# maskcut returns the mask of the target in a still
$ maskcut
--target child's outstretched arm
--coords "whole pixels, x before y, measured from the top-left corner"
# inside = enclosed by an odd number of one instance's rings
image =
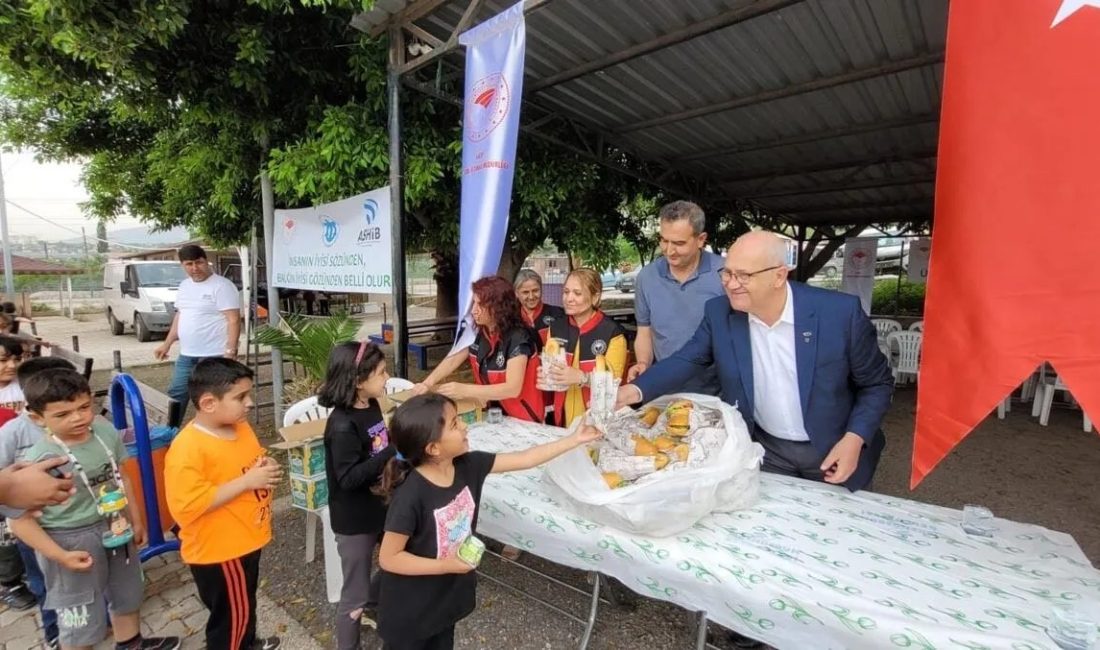
[[[383,570],[396,574],[412,576],[456,574],[467,573],[475,568],[455,556],[436,559],[417,556],[405,550],[409,536],[389,531],[385,531],[379,551],[379,564]]]
[[[528,469],[545,463],[583,444],[596,440],[602,436],[601,432],[594,427],[586,424],[581,424],[577,431],[570,435],[555,441],[541,445],[519,452],[497,454],[491,472],[500,473]]]

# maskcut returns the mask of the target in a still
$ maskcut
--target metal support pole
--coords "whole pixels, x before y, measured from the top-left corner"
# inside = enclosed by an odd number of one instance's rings
[[[404,61],[404,43],[400,28],[390,30],[388,81],[389,174],[391,199],[392,241],[394,328],[394,356],[395,376],[408,378],[407,360],[408,338],[407,288],[403,207],[404,196],[400,101],[400,91],[401,81],[399,68]]]
[[[70,319],[75,319],[75,314],[72,281],[71,276],[66,276],[65,280],[68,299],[68,314]]]
[[[805,282],[809,279],[805,275],[804,266],[804,262],[808,261],[811,257],[812,253],[805,250],[806,238],[806,227],[803,225],[799,225],[796,230],[797,234],[798,256],[795,277],[797,281]]]
[[[895,316],[899,315],[900,311],[900,294],[902,279],[904,257],[906,244],[907,240],[903,239],[901,245],[899,254],[898,263],[895,302]]]
[[[15,301],[13,269],[12,263],[8,228],[6,204],[3,176],[2,163],[0,163],[0,238],[2,238],[3,252],[2,250],[4,275],[5,281],[5,295],[8,300]]]
[[[279,323],[279,309],[278,292],[274,282],[273,269],[273,249],[275,232],[274,217],[274,201],[271,180],[266,170],[266,159],[268,152],[267,136],[263,136],[261,143],[264,158],[261,162],[260,179],[263,216],[263,229],[268,301],[268,325],[274,327]],[[279,350],[271,348],[274,423],[276,427],[282,426],[283,414],[282,398],[284,385],[282,356]]]

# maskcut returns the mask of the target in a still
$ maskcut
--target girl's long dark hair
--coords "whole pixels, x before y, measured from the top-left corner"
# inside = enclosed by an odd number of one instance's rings
[[[350,409],[355,407],[358,384],[368,378],[381,365],[385,363],[385,355],[379,347],[369,341],[357,342],[352,341],[338,345],[331,351],[324,381],[318,390],[318,403],[323,407]]]
[[[397,409],[389,425],[390,442],[399,453],[388,461],[378,482],[371,490],[388,504],[395,489],[402,484],[411,470],[425,462],[428,458],[426,448],[430,443],[439,441],[446,424],[445,420],[446,406],[456,407],[455,402],[446,396],[434,393],[428,393],[411,398]]]

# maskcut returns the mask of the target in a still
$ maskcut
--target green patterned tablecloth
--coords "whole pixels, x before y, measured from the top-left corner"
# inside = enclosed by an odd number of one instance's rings
[[[637,592],[706,613],[711,620],[782,649],[962,648],[1000,650],[1057,650],[1045,633],[1054,606],[1063,604],[1100,611],[1100,576],[1070,536],[1037,526],[996,519],[999,530],[993,539],[970,537],[959,528],[962,512],[867,492],[852,494],[840,487],[764,474],[759,504],[750,510],[709,516],[679,535],[662,539],[631,535],[573,514],[565,497],[536,470],[489,476],[482,496],[478,533],[567,566],[612,575]],[[472,448],[498,452],[524,449],[560,435],[564,430],[506,419],[502,425],[477,424],[469,429]]]

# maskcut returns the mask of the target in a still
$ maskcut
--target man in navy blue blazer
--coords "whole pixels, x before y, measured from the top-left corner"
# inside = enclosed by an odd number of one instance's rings
[[[853,492],[869,485],[886,441],[879,426],[892,400],[894,379],[887,360],[878,347],[876,331],[855,296],[788,281],[785,240],[773,233],[758,231],[741,236],[730,248],[720,273],[726,296],[707,301],[703,320],[692,339],[672,356],[662,360],[619,390],[619,405],[647,401],[678,390],[688,379],[714,363],[719,376],[723,400],[738,407],[755,440],[765,447],[763,470],[844,485]]]

